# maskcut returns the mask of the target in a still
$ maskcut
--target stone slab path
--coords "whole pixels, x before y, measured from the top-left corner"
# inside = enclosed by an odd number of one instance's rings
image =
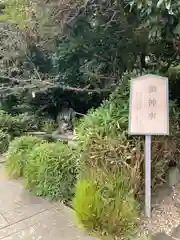
[[[81,231],[75,227],[74,223],[73,214],[72,210],[66,207],[60,203],[50,203],[44,199],[32,196],[26,191],[21,183],[17,181],[11,181],[5,176],[3,167],[0,164],[0,240],[52,240],[94,240],[96,239],[86,235]]]
[[[168,235],[164,233],[160,233],[152,237],[152,240],[180,240],[180,226],[178,226],[169,237]]]
[[[22,183],[18,181],[9,180],[6,176],[2,164],[0,164],[0,240],[59,240],[98,240],[90,236],[88,236],[77,228],[74,223],[74,215],[72,210],[60,203],[51,203],[42,198],[32,196],[29,192],[25,190]],[[177,226],[172,233],[170,237],[164,233],[160,233],[147,240],[180,240],[180,226]]]

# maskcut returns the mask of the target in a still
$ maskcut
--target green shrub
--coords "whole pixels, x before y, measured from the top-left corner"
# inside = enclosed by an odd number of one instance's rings
[[[89,112],[85,117],[80,120],[80,123],[77,127],[76,132],[81,153],[77,161],[80,166],[82,173],[82,165],[87,166],[95,171],[98,166],[104,171],[113,167],[120,169],[125,166],[130,169],[131,169],[132,183],[138,196],[143,193],[144,181],[144,137],[136,137],[128,136],[127,132],[128,126],[129,104],[129,87],[127,86],[123,89],[118,89],[110,96],[109,100],[107,100],[98,108]],[[174,103],[170,101],[170,136],[159,136],[153,137],[152,150],[152,182],[153,190],[160,184],[162,184],[165,180],[165,174],[171,161],[176,161],[174,156],[178,154],[179,144],[179,136],[180,138],[178,127],[179,111]]]
[[[46,196],[51,199],[58,199],[67,200],[71,198],[73,194],[74,189],[74,185],[76,178],[76,170],[74,158],[74,152],[69,146],[59,142],[56,143],[48,143],[42,144],[34,149],[28,157],[28,162],[25,169],[25,181],[26,187],[33,191],[37,195],[41,195]]]
[[[6,112],[1,110],[0,113],[0,129],[5,132],[6,132],[12,136],[13,137],[21,136],[23,133],[37,128],[38,127],[36,123],[37,122],[33,116],[29,116],[28,114],[21,114],[14,116],[11,115]]]
[[[57,125],[55,121],[51,119],[43,119],[40,124],[41,126],[42,131],[49,133],[51,133],[55,130],[57,129]]]
[[[20,135],[22,133],[35,130],[38,130],[38,121],[35,115],[30,115],[26,113],[22,113],[24,114],[19,114],[15,116],[13,116],[14,123],[17,127],[16,126],[17,130],[16,129],[17,133],[15,132],[16,136],[18,134]]]
[[[86,144],[89,135],[90,136],[95,134],[101,136],[122,137],[122,135],[123,131],[127,130],[128,121],[129,109],[129,92],[127,88],[122,94],[118,88],[110,97],[110,99],[103,102],[103,103],[99,108],[90,110],[88,114],[83,118],[81,119],[76,131],[79,139],[82,143]]]
[[[1,154],[7,151],[9,145],[10,139],[10,135],[6,133],[1,130],[0,131],[0,154]]]
[[[12,124],[12,120],[11,115],[10,115],[4,111],[2,110],[0,110],[0,129],[5,132],[10,132],[8,131]]]
[[[140,138],[137,138],[136,142],[134,141],[129,141],[124,139],[123,142],[118,139],[113,139],[110,137],[99,137],[96,135],[90,137],[88,144],[85,147],[81,153],[81,156],[78,162],[77,161],[80,171],[80,175],[85,176],[90,173],[88,172],[93,170],[93,173],[100,173],[98,172],[106,173],[107,171],[111,172],[125,170],[129,172],[130,178],[129,182],[134,190],[134,194],[139,194],[142,190],[143,184],[142,166],[144,161],[144,157],[142,149],[143,149],[143,142],[140,141]]]
[[[102,175],[101,173],[88,178],[83,179],[79,179],[77,183],[75,192],[75,196],[73,200],[73,204],[78,224],[86,229],[88,232],[103,236],[107,236],[120,237],[120,239],[128,239],[129,235],[134,235],[137,226],[138,210],[139,209],[138,204],[134,198],[133,194],[128,183],[128,178],[124,177],[122,173],[110,173]]]
[[[144,138],[128,136],[127,132],[128,126],[129,104],[129,87],[127,86],[123,89],[118,89],[110,96],[109,100],[104,101],[102,105],[98,108],[89,112],[85,117],[81,119],[76,131],[80,152],[77,162],[81,177],[76,186],[75,197],[73,203],[75,209],[78,223],[90,232],[95,232],[101,235],[111,235],[113,239],[120,236],[120,239],[129,239],[128,236],[133,234],[136,226],[138,214],[137,207],[137,202],[144,192]],[[170,101],[170,136],[156,136],[152,138],[152,184],[153,190],[160,184],[164,182],[167,170],[170,162],[175,160],[175,156],[178,154],[179,144],[179,134],[178,127],[179,111],[174,103]],[[123,171],[128,173],[129,178],[125,178],[122,185],[122,175],[118,175]],[[101,179],[99,176],[103,176]]]
[[[43,141],[36,137],[28,136],[23,136],[21,137],[16,138],[10,143],[9,148],[7,153],[7,157],[5,165],[6,170],[8,175],[11,177],[15,178],[22,177],[24,173],[24,168],[27,162],[28,158],[28,154],[32,151],[35,146],[42,143]]]

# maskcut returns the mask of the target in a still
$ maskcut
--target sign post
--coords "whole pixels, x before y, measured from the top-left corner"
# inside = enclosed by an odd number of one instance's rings
[[[151,216],[151,137],[150,135],[146,135],[145,138],[145,215],[150,218]]]
[[[145,213],[147,217],[151,217],[151,135],[169,135],[169,107],[168,84],[168,79],[160,76],[148,74],[131,80],[130,98],[129,119],[129,135],[145,135]]]

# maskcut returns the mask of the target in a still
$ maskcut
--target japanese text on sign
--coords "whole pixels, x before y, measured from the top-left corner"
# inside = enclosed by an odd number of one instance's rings
[[[153,93],[157,93],[157,87],[153,85],[151,85],[148,87],[148,91],[151,96],[150,97],[148,102],[149,104],[149,108],[151,106],[155,107],[156,103],[156,99],[153,95],[152,97]],[[153,111],[148,114],[149,119],[153,120],[154,119],[156,118],[156,112]]]
[[[129,134],[140,135],[144,135],[148,134],[153,135],[165,135],[169,133],[169,127],[168,104],[168,88],[167,79],[159,76],[153,75],[146,75],[133,80],[132,79],[131,86],[130,108],[129,121]]]

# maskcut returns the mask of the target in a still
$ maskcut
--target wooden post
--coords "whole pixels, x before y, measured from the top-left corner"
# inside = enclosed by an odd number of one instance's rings
[[[150,218],[151,216],[151,137],[150,135],[146,135],[145,138],[145,213],[146,217]]]
[[[141,76],[131,80],[130,97],[129,120],[129,128],[128,133],[131,135],[145,135],[145,215],[150,218],[151,216],[151,136],[156,135],[169,135],[169,114],[168,79],[157,75],[148,74],[148,75]]]

